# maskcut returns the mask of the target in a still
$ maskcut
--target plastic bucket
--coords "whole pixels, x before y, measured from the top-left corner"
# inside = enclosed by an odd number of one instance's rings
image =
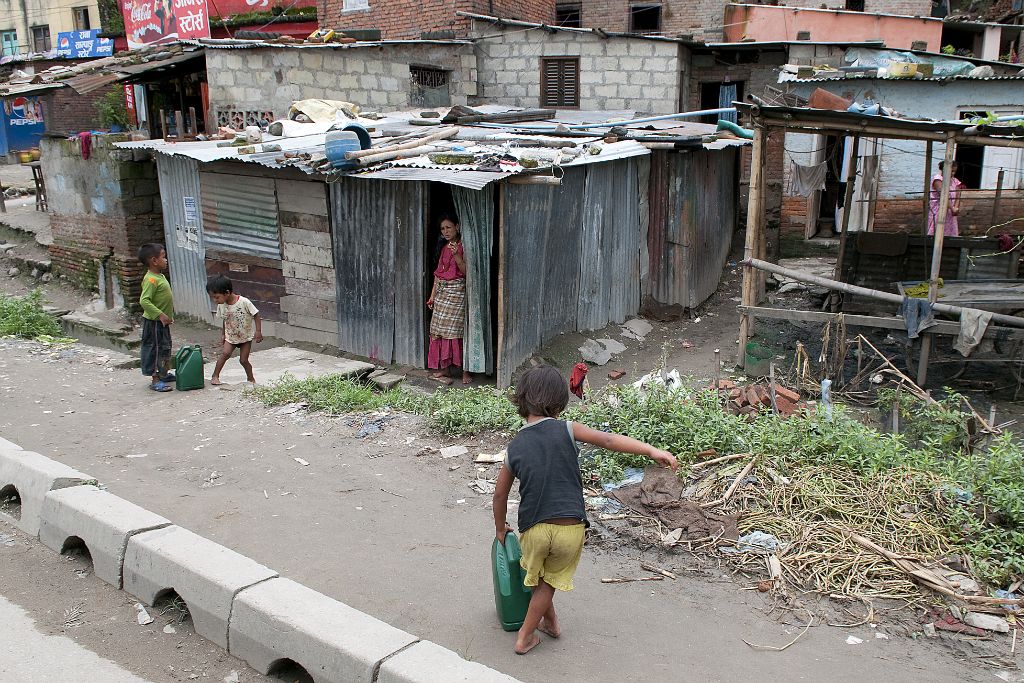
[[[345,158],[346,152],[357,151],[362,148],[358,135],[355,131],[333,131],[326,134],[325,149],[325,155],[333,168],[355,168],[355,162]]]

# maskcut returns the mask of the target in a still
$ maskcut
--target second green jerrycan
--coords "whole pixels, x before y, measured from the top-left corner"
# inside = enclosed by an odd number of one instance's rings
[[[518,539],[514,533],[508,532],[505,537],[505,543],[501,544],[496,537],[493,541],[491,554],[492,558],[493,582],[496,608],[500,624],[505,631],[515,631],[521,627],[526,616],[531,596],[531,589],[523,584],[525,573],[520,564],[521,550]]]
[[[176,376],[175,382],[177,390],[182,391],[205,388],[202,348],[198,345],[181,347],[175,356]]]

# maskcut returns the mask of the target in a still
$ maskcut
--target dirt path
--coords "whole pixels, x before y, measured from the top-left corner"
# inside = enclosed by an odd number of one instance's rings
[[[235,388],[154,395],[138,373],[79,362],[74,354],[39,353],[33,344],[0,340],[0,434],[23,446],[68,463],[99,478],[109,490],[370,614],[526,681],[567,680],[849,680],[991,680],[992,674],[967,659],[969,646],[903,638],[904,628],[883,624],[893,637],[876,640],[872,628],[812,628],[784,653],[755,651],[741,641],[780,645],[794,639],[804,623],[795,616],[786,625],[765,617],[768,605],[756,592],[744,591],[721,569],[682,573],[680,580],[612,585],[599,583],[602,577],[638,575],[637,551],[586,550],[573,593],[558,598],[566,634],[558,641],[547,640],[528,658],[512,654],[513,635],[501,632],[494,617],[489,565],[491,530],[489,497],[474,494],[467,484],[482,474],[470,461],[415,455],[426,445],[446,445],[425,434],[418,418],[398,417],[382,433],[361,441],[349,421],[264,409]],[[656,559],[666,567],[684,567],[687,559],[676,554]],[[48,598],[42,586],[38,596],[26,592],[23,607]],[[24,567],[2,562],[0,576],[22,572]],[[862,638],[861,645],[845,645],[848,634]]]

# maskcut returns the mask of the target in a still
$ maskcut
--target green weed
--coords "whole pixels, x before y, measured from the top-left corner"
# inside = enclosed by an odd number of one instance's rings
[[[42,295],[39,290],[35,290],[29,294],[19,297],[10,296],[0,293],[0,336],[15,336],[29,339],[62,337],[62,329],[57,319],[43,310],[42,305]]]

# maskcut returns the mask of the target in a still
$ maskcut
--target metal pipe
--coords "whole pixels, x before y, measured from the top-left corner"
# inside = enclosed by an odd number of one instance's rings
[[[737,111],[735,107],[729,107],[694,111],[648,117],[630,120],[589,124],[580,124],[564,126],[570,130],[583,130],[595,128],[607,128],[632,125],[658,121],[733,113]],[[550,125],[529,125],[486,123],[478,123],[474,126],[497,128],[514,128],[551,131],[556,130],[557,126]]]

